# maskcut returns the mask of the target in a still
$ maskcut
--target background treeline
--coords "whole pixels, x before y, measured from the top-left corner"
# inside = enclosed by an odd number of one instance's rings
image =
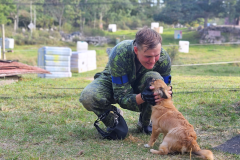
[[[78,30],[82,31],[86,26],[96,29],[103,29],[107,28],[108,24],[111,23],[117,24],[119,29],[135,29],[144,25],[148,24],[153,21],[153,16],[160,11],[160,1],[155,4],[148,0],[144,0],[140,3],[136,0],[124,0],[120,1],[110,0],[70,0],[72,1],[64,0],[31,0],[33,1],[25,0],[0,0],[1,4],[0,11],[6,10],[1,13],[5,15],[7,20],[1,23],[13,24],[15,31],[20,27],[28,28],[29,22],[35,23],[37,28],[47,28],[56,27],[60,30],[66,30],[71,31]]]
[[[56,26],[60,29],[63,28],[70,30],[78,29],[82,30],[85,26],[93,28],[106,28],[109,23],[116,23],[119,29],[135,29],[144,25],[149,25],[150,22],[155,21],[160,21],[169,24],[175,24],[179,23],[184,25],[188,24],[190,25],[197,22],[199,23],[204,21],[206,26],[208,19],[215,18],[221,18],[228,17],[232,21],[239,21],[240,11],[240,0],[224,0],[226,1],[218,0],[167,0],[163,1],[157,0],[123,0],[119,1],[113,0],[67,0],[10,0],[0,0],[1,5],[0,8],[0,19],[1,23],[13,24],[15,30],[19,27],[27,28],[28,24],[31,22],[36,23],[36,27],[48,28]],[[3,19],[6,17],[7,21]]]
[[[117,24],[117,28],[122,30],[137,29],[144,26],[150,26],[151,22],[156,21],[166,28],[170,25],[180,24],[186,26],[191,26],[195,27],[199,25],[207,26],[207,23],[216,18],[222,19],[221,23],[224,24],[224,18],[228,18],[229,23],[234,24],[239,23],[240,11],[240,0],[171,0],[123,0],[119,1],[113,0],[51,0],[0,0],[0,24],[6,24],[9,32],[5,32],[9,38],[17,35],[15,34],[29,30],[28,25],[31,23],[35,25],[37,29],[47,29],[57,31],[62,31],[66,33],[71,33],[77,31],[84,33],[92,33],[101,35],[105,34],[100,30],[106,30],[109,24]],[[29,32],[24,35],[18,35],[21,39],[21,36],[29,37],[29,43],[34,42],[31,40],[32,36],[38,37],[38,34],[43,35],[47,33],[34,33],[30,36]],[[61,37],[60,33],[51,33],[52,39]],[[47,38],[51,41],[51,39],[48,34]],[[26,37],[24,41],[28,41]],[[10,33],[15,33],[14,36]]]

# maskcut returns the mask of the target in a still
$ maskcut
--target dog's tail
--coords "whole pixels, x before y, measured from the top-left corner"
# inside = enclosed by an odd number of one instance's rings
[[[197,157],[208,160],[214,160],[214,158],[213,153],[209,150],[198,150],[200,151],[195,151],[193,152]]]

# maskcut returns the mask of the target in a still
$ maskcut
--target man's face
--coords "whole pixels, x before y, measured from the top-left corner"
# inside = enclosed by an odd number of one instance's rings
[[[159,43],[154,49],[150,49],[146,51],[144,50],[148,49],[144,46],[143,45],[141,50],[139,50],[135,45],[134,47],[134,51],[140,63],[147,69],[152,69],[157,61],[158,61],[160,56],[161,50],[161,44]]]

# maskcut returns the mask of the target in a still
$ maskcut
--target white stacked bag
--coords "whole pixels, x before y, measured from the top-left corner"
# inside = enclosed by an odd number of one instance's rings
[[[88,43],[84,41],[78,41],[77,44],[77,50],[76,52],[72,52],[71,61],[71,72],[79,73],[88,71],[95,70],[97,68],[96,61],[96,51],[94,50],[88,50]]]
[[[50,74],[38,74],[38,77],[45,78],[55,78],[68,77],[72,77],[71,68],[71,58],[72,52],[71,48],[65,47],[43,47],[38,50],[38,67],[39,67],[48,71],[52,73]]]
[[[94,50],[86,50],[82,51],[72,52],[71,61],[71,72],[79,73],[88,71],[95,70],[97,68],[96,61],[96,51]]]

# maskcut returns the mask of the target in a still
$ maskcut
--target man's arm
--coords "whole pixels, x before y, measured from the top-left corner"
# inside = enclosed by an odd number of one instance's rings
[[[110,72],[112,79],[112,85],[114,94],[114,98],[121,107],[127,109],[134,111],[139,111],[139,108],[138,103],[142,103],[141,98],[139,99],[137,95],[138,94],[134,94],[133,89],[130,82],[131,75],[133,67],[133,61],[132,48],[130,48],[132,41],[123,41],[113,48],[111,52],[112,52],[109,58],[109,66]]]
[[[140,93],[136,95],[136,101],[138,105],[143,104],[141,103],[145,103],[144,102],[141,97],[141,93]]]

